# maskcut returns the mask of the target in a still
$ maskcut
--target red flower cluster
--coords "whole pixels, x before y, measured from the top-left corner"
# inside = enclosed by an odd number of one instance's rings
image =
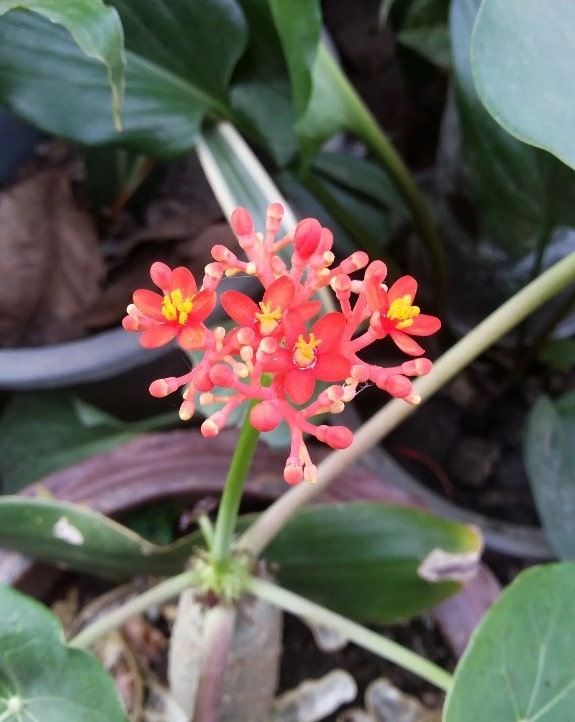
[[[268,207],[265,235],[256,234],[250,213],[240,207],[232,214],[231,225],[248,260],[239,260],[228,248],[218,245],[212,249],[213,263],[208,264],[200,291],[191,273],[183,267],[172,270],[163,263],[152,264],[151,277],[162,293],[138,289],[122,325],[129,331],[142,331],[141,344],[152,349],[176,338],[183,348],[203,350],[202,359],[187,375],[156,380],[149,391],[159,398],[186,386],[179,416],[187,420],[193,415],[198,394],[200,404],[219,403],[222,407],[202,423],[202,434],[213,437],[226,425],[232,412],[246,401],[254,402],[249,421],[260,431],[273,431],[283,419],[290,427],[291,447],[283,476],[289,484],[318,477],[303,438],[306,433],[334,448],[347,448],[354,438],[346,426],[316,425],[310,419],[324,413],[339,413],[355,395],[360,384],[371,382],[395,396],[417,404],[410,377],[427,374],[432,363],[426,358],[411,359],[391,368],[366,363],[357,354],[374,341],[389,336],[403,353],[416,357],[425,352],[412,336],[428,336],[440,328],[439,318],[423,314],[414,303],[418,283],[410,276],[402,277],[388,289],[383,283],[388,270],[381,260],[370,263],[366,253],[356,252],[334,267],[333,235],[315,219],[305,219],[298,224],[293,235],[276,240],[284,208],[276,203]],[[204,323],[216,305],[216,291],[223,278],[243,273],[258,278],[264,290],[260,303],[233,289],[221,293],[221,306],[236,325],[227,330],[222,327],[208,328]],[[334,293],[341,309],[323,314],[317,291],[329,285]],[[292,245],[289,267],[279,252]],[[362,280],[350,276],[365,267]],[[215,388],[226,389],[225,395],[214,394]]]

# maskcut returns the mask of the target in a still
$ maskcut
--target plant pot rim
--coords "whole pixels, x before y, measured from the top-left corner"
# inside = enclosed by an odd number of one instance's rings
[[[153,350],[145,349],[139,344],[139,338],[134,334],[127,333],[123,328],[115,328],[80,340],[40,347],[0,349],[0,388],[7,390],[22,390],[55,388],[80,383],[100,381],[149,363],[153,359],[170,352],[172,347],[168,346]]]

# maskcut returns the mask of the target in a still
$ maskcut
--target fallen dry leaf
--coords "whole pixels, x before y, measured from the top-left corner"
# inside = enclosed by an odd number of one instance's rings
[[[92,305],[99,294],[104,268],[98,237],[90,215],[79,210],[75,205],[67,175],[64,171],[53,169],[38,174],[18,184],[0,196],[0,279],[0,346],[33,345],[60,342],[81,336],[84,331],[82,319],[85,309]]]

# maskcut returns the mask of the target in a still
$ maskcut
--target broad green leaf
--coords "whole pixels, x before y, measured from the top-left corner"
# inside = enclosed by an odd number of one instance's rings
[[[494,259],[493,266],[505,274],[505,265],[518,276],[518,286],[526,282],[531,271],[537,267],[537,256],[549,242],[555,227],[575,225],[575,174],[548,154],[522,143],[507,133],[489,114],[483,105],[475,88],[470,55],[472,31],[480,0],[453,0],[451,5],[450,26],[454,79],[462,138],[462,153],[473,202],[478,212],[479,236],[469,250],[470,256]],[[510,267],[522,259],[526,259],[522,266]],[[559,246],[563,240],[559,237],[555,240]],[[451,192],[459,192],[457,185]]]
[[[36,391],[16,393],[9,398],[0,417],[0,461],[5,493],[12,493],[50,473],[125,442],[143,431],[163,427],[176,421],[176,414],[161,415],[139,423],[125,423],[77,399],[70,393],[62,391]]]
[[[104,64],[112,93],[114,117],[116,121],[116,127],[120,129],[120,107],[124,86],[125,62],[122,24],[116,10],[107,6],[100,0],[76,0],[72,3],[55,0],[0,0],[0,15],[15,9],[29,10],[42,16],[51,22],[63,26],[72,36],[75,42],[86,55]]]
[[[142,574],[170,575],[182,572],[198,538],[185,539],[171,545],[159,546],[151,543],[122,525],[99,513],[78,505],[50,499],[6,496],[0,498],[0,547],[21,553],[39,560],[63,566],[90,574],[117,579],[126,579]]]
[[[532,492],[543,528],[552,547],[559,557],[565,559],[575,559],[575,392],[571,391],[554,402],[546,396],[541,396],[529,413],[524,440],[524,461]]]
[[[322,26],[321,8],[318,0],[268,0],[270,8],[283,49],[289,72],[295,107],[299,116],[305,110],[311,94],[312,86],[311,70],[314,64],[320,42]]]
[[[121,144],[158,157],[167,158],[190,151],[197,139],[201,122],[208,112],[226,116],[229,83],[233,71],[246,46],[248,29],[240,6],[232,0],[140,0],[136,3],[116,0],[113,4],[119,13],[124,27],[127,59],[126,90],[122,113],[123,129],[121,135],[115,131],[106,103],[107,81],[100,64],[86,57],[65,31],[35,15],[14,10],[0,19],[0,99],[16,112],[46,131],[88,144],[111,143]]]
[[[291,95],[290,82],[279,36],[275,27],[268,0],[240,0],[249,28],[249,42],[234,73],[230,90],[230,104],[233,122],[280,166],[287,164],[297,153],[297,138],[294,131],[295,115]]]
[[[63,631],[56,616],[38,602],[5,585],[0,585],[0,720],[7,722],[129,722],[113,680],[92,655],[79,649],[72,649],[65,644]]]
[[[475,632],[455,671],[454,684],[447,697],[443,713],[443,722],[572,722],[575,705],[575,647],[572,642],[575,625],[575,566],[569,562],[531,568],[523,573],[507,588],[489,611]]]
[[[277,580],[279,584],[335,611],[366,623],[384,623],[407,618],[436,604],[459,589],[461,585],[456,581],[427,582],[416,571],[432,551],[441,549],[446,553],[444,569],[463,573],[473,571],[481,550],[481,540],[477,532],[468,527],[441,519],[420,511],[380,503],[356,502],[352,503],[315,506],[304,509],[291,521],[264,551],[263,556],[277,568]]]
[[[573,143],[573,128],[575,124],[575,98],[573,92],[573,75],[575,68],[575,43],[573,33],[575,26],[575,4],[570,0],[554,0],[548,3],[537,0],[483,0],[476,22],[472,46],[473,64],[478,91],[485,105],[494,118],[512,135],[530,144],[547,150],[575,169],[575,149]]]

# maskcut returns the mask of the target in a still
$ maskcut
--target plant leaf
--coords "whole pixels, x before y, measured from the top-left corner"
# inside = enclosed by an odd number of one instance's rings
[[[545,396],[541,396],[529,412],[524,441],[524,461],[531,489],[544,530],[551,545],[561,559],[575,559],[575,479],[573,472],[575,465],[575,392],[570,391],[555,402]]]
[[[483,253],[496,258],[500,267],[503,259],[510,265],[531,254],[531,258],[517,272],[520,276],[518,286],[526,281],[536,262],[535,257],[549,241],[551,232],[557,226],[575,226],[575,177],[572,171],[547,154],[522,143],[505,131],[489,114],[481,102],[475,87],[470,53],[472,32],[480,0],[452,0],[450,16],[450,27],[455,88],[461,128],[465,169],[478,215],[485,247]],[[477,259],[478,249],[474,244],[470,252]],[[495,63],[494,72],[501,73],[499,66]],[[450,192],[460,192],[456,186]]]
[[[302,114],[307,106],[312,90],[312,80],[311,73],[317,53],[321,36],[322,20],[320,4],[317,0],[268,0],[269,5],[283,49],[289,72],[294,103],[298,116]]]
[[[86,57],[65,31],[32,14],[14,11],[0,19],[0,99],[29,121],[49,132],[88,144],[113,143],[125,145],[155,156],[167,158],[189,151],[196,141],[201,121],[208,112],[226,115],[229,80],[247,41],[247,26],[240,6],[232,0],[140,0],[136,3],[117,0],[113,3],[120,15],[124,27],[127,59],[125,98],[123,108],[123,133],[117,133],[106,110],[107,81],[99,63]],[[225,36],[225,43],[214,41]]]
[[[194,546],[198,541],[198,537],[184,539],[171,545],[159,546],[149,542],[127,528],[99,513],[77,504],[41,498],[28,499],[17,496],[0,497],[0,547],[19,552],[37,559],[94,575],[116,579],[126,579],[142,574],[168,575],[182,572]]]
[[[490,609],[477,629],[455,671],[454,684],[447,697],[443,715],[444,722],[536,722],[566,722],[572,719],[575,700],[575,649],[572,642],[572,633],[575,623],[575,565],[567,562],[531,568],[519,575]]]
[[[277,568],[277,582],[286,588],[351,618],[367,623],[386,623],[414,615],[455,593],[461,586],[459,581],[429,582],[418,575],[418,569],[433,550],[441,549],[452,554],[453,569],[459,565],[469,573],[474,571],[481,549],[481,538],[475,530],[416,510],[379,503],[354,502],[334,505],[319,505],[304,509],[289,523],[264,551],[263,556]]]
[[[57,618],[40,603],[5,585],[0,586],[0,717],[7,722],[19,722],[24,719],[45,722],[126,722],[128,718],[123,708],[118,692],[112,679],[92,655],[80,650],[69,648],[64,642],[64,635]]]
[[[573,128],[575,124],[575,99],[573,95],[573,69],[575,65],[575,45],[571,31],[575,25],[575,4],[569,0],[556,0],[551,3],[538,0],[483,0],[477,17],[472,44],[472,53],[475,77],[479,95],[492,116],[512,135],[527,143],[547,150],[575,169],[575,149],[573,145]]]
[[[125,67],[123,28],[117,12],[114,8],[106,6],[101,0],[76,0],[72,3],[54,2],[54,0],[0,0],[0,15],[17,8],[34,12],[42,16],[51,22],[63,26],[71,35],[81,50],[88,56],[104,64],[112,94],[113,114],[117,130],[121,128],[120,117],[120,106],[124,89]]]
[[[175,415],[155,417],[140,424],[122,422],[84,403],[80,403],[71,393],[60,391],[37,391],[13,394],[7,402],[0,418],[0,459],[5,493],[14,493],[29,484],[58,469],[63,468],[106,449],[114,447],[147,429],[161,427],[175,420]]]

